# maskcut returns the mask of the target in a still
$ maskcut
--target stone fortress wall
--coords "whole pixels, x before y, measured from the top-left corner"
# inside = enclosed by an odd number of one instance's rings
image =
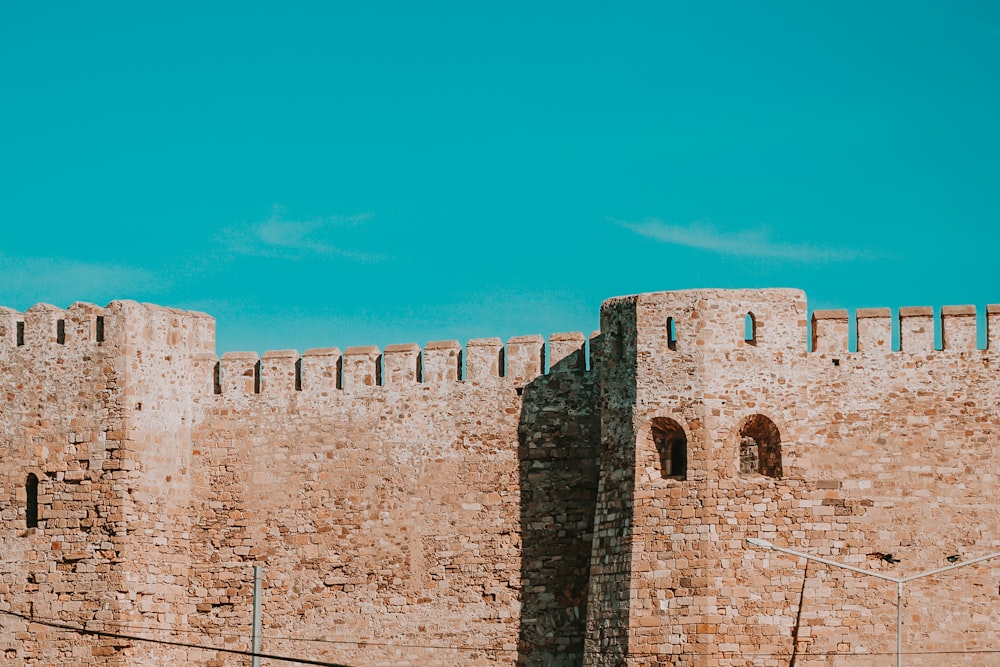
[[[892,665],[895,642],[895,590],[891,584],[751,547],[743,540],[752,537],[900,577],[1000,550],[994,442],[1000,423],[1000,310],[987,310],[988,348],[977,350],[975,310],[942,308],[940,350],[934,350],[934,316],[928,308],[899,310],[900,350],[893,350],[889,310],[858,311],[856,351],[848,352],[847,312],[808,312],[803,293],[792,290],[702,290],[645,294],[604,302],[600,334],[537,336],[386,347],[215,355],[214,321],[206,315],[126,302],[0,312],[0,613],[0,657],[9,665],[244,665],[250,637],[253,564],[264,570],[262,652],[349,665]],[[994,653],[957,653],[998,647],[1000,559],[907,584],[904,616],[906,665],[995,664]],[[75,633],[45,624],[51,622],[211,649]]]

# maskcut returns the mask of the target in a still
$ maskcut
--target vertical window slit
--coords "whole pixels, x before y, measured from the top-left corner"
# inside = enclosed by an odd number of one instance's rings
[[[261,394],[261,388],[262,366],[261,360],[258,359],[254,366],[253,372],[254,382],[254,394]]]
[[[295,391],[302,391],[302,359],[300,358],[296,360],[295,365],[294,387]]]
[[[669,350],[677,350],[676,327],[674,317],[668,317],[666,325],[667,333],[667,344]]]
[[[222,395],[221,376],[221,364],[218,360],[214,365],[213,374],[213,390],[214,394],[218,395]]]
[[[25,509],[26,523],[26,528],[36,528],[38,525],[38,479],[35,474],[29,473],[27,477],[25,485],[26,495],[26,505]]]
[[[16,324],[16,346],[23,346],[25,343],[25,323],[22,321],[18,321]]]
[[[65,344],[65,319],[58,319],[56,323],[56,340],[57,344]]]
[[[101,343],[105,341],[105,321],[104,316],[100,315],[96,317],[95,330],[95,334],[96,342]]]

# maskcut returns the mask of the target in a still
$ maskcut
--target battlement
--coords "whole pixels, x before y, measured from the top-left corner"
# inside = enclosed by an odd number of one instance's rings
[[[859,308],[852,317],[846,309],[812,311],[807,322],[805,294],[797,290],[767,289],[763,290],[688,290],[642,294],[608,299],[602,306],[602,330],[609,336],[612,347],[620,351],[632,341],[639,349],[666,350],[682,355],[710,349],[719,352],[742,350],[826,353],[861,352],[865,353],[894,352],[925,354],[937,351],[965,352],[1000,349],[1000,305],[987,305],[984,318],[979,318],[975,305],[943,306],[936,313],[933,307],[901,307],[894,316],[890,308]]]
[[[1000,305],[987,305],[984,322],[985,331],[980,331],[975,305],[943,306],[937,315],[932,307],[900,307],[894,319],[890,308],[876,308],[858,309],[854,316],[854,350],[860,353],[888,353],[894,351],[911,354],[925,354],[936,351],[950,351],[967,352],[979,350],[978,340],[986,341],[985,350],[1000,349]],[[848,310],[813,310],[811,321],[812,351],[818,353],[847,353],[850,349],[850,318]],[[940,333],[940,346],[935,346],[936,328]],[[893,345],[893,340],[898,340],[898,345]]]
[[[455,340],[429,342],[422,348],[414,343],[387,345],[383,351],[376,346],[349,347],[343,351],[335,347],[310,349],[301,354],[294,350],[268,351],[259,356],[254,352],[227,352],[214,362],[213,394],[224,396],[318,394],[327,395],[352,394],[384,390],[401,391],[457,386],[463,383],[504,382],[515,387],[523,387],[537,377],[552,373],[585,372],[589,370],[590,341],[581,332],[551,334],[547,341],[540,335],[516,336],[504,343],[500,338],[471,339],[464,348]]]
[[[41,302],[23,312],[0,306],[0,353],[39,354],[58,346],[68,350],[96,349],[107,345],[143,341],[198,352],[214,350],[214,320],[208,314],[128,301],[113,301],[103,308],[92,303],[76,302],[65,309]]]
[[[522,387],[535,378],[551,372],[586,371],[596,366],[597,345],[582,333],[554,333],[546,340],[537,335],[469,340],[464,347],[457,341],[432,341],[422,348],[412,343],[376,347],[318,348],[305,351],[229,352],[216,357],[213,319],[207,314],[127,301],[114,301],[103,307],[78,301],[64,310],[42,302],[23,312],[0,307],[0,355],[29,359],[54,353],[84,356],[116,344],[133,350],[152,345],[185,352],[193,362],[195,383],[205,395],[229,396],[318,394],[350,394],[369,391],[423,389],[497,380]],[[606,339],[609,363],[615,366],[627,348],[683,355],[696,352],[735,350],[756,354],[779,351],[825,355],[955,352],[977,351],[982,340],[986,350],[1000,349],[1000,305],[988,305],[980,324],[975,306],[903,307],[894,314],[889,308],[859,308],[852,317],[847,310],[816,310],[806,319],[805,295],[800,290],[688,290],[609,298],[602,306],[602,330]]]
[[[26,351],[38,347],[57,344],[77,348],[100,344],[105,342],[107,309],[92,304],[77,302],[65,310],[49,304],[39,303],[22,313],[6,307],[0,309],[0,349],[15,349],[22,348]]]

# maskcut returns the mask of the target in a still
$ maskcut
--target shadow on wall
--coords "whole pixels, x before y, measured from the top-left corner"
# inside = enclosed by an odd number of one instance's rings
[[[548,375],[539,376],[524,388],[522,410],[519,424],[520,516],[522,529],[521,608],[517,665],[582,666],[587,615],[587,602],[592,538],[600,462],[600,420],[595,371],[584,371],[584,349],[553,365]]]

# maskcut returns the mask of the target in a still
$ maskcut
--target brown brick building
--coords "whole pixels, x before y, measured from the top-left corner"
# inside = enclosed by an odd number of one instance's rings
[[[987,349],[978,349],[974,308],[901,308],[896,327],[888,309],[858,311],[854,328],[843,311],[807,312],[805,296],[794,290],[703,290],[636,295],[604,302],[599,335],[563,334],[500,339],[365,348],[215,354],[214,321],[208,316],[129,302],[0,312],[0,662],[5,665],[249,665],[254,564],[264,568],[262,653],[351,665],[859,665],[895,665],[896,591],[892,583],[746,545],[748,536],[897,578],[1000,551],[997,438],[1000,433],[1000,310],[985,313]],[[1000,665],[1000,559],[907,583],[902,609],[904,665]],[[131,637],[82,634],[54,624]]]

